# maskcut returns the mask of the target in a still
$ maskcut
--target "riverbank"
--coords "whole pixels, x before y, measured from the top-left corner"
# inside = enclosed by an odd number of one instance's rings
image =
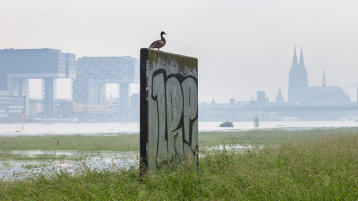
[[[321,134],[306,138],[307,133],[286,134],[285,140],[290,139],[299,141],[288,140],[278,146],[271,146],[260,149],[249,149],[240,154],[224,150],[204,153],[206,156],[200,159],[200,165],[198,170],[188,169],[181,169],[173,170],[165,169],[150,174],[140,183],[137,167],[126,169],[96,171],[96,170],[85,169],[74,174],[63,171],[55,174],[48,174],[23,180],[5,181],[0,181],[0,197],[5,200],[21,200],[25,198],[32,200],[114,200],[118,199],[125,200],[355,200],[358,196],[358,136],[356,130],[337,130],[326,132],[331,134],[324,134],[324,131],[314,131]],[[282,136],[272,133],[267,136],[271,140],[262,140],[261,142],[274,143],[282,140]],[[264,136],[264,133],[252,133],[251,139],[256,135]]]
[[[0,150],[61,150],[84,151],[139,151],[139,134],[133,134],[129,135],[125,134],[112,134],[110,135],[98,135],[94,136],[72,135],[40,136],[34,136],[0,137]],[[304,140],[316,139],[327,136],[354,135],[358,133],[358,128],[338,128],[334,129],[299,130],[288,131],[284,130],[253,130],[249,131],[203,132],[199,132],[199,146],[212,146],[226,144],[235,144],[246,145],[250,144],[267,145],[275,145],[288,142],[296,142]]]

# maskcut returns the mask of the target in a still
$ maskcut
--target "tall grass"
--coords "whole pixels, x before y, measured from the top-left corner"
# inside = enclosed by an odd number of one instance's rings
[[[95,171],[87,170],[73,174],[62,172],[51,176],[45,175],[24,180],[6,181],[0,182],[0,200],[7,200],[137,200],[357,200],[358,196],[358,135],[346,135],[344,136],[328,137],[297,143],[288,143],[275,147],[249,150],[241,154],[237,154],[225,150],[221,151],[204,151],[205,156],[200,159],[199,169],[163,169],[156,172],[152,172],[145,177],[143,182],[140,181],[137,168],[114,171]]]

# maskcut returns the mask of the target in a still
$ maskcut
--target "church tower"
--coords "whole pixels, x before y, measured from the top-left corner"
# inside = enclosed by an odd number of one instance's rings
[[[301,47],[300,58],[299,65],[300,79],[300,87],[303,88],[307,88],[308,86],[308,79],[306,67],[305,67],[303,54],[302,45]]]
[[[295,46],[292,65],[290,71],[289,77],[288,98],[288,102],[296,103],[299,102],[303,102],[301,101],[305,99],[304,91],[308,88],[308,82],[307,73],[304,62],[303,51],[301,46],[301,51],[299,65],[297,61],[296,47]]]
[[[296,48],[295,46],[294,51],[293,59],[289,75],[289,79],[288,94],[288,101],[291,102],[295,102],[297,94],[298,88],[297,90],[298,80],[298,64],[297,59]]]
[[[281,90],[280,88],[276,97],[276,103],[283,103],[284,101],[283,94],[282,96]]]
[[[325,69],[323,69],[323,73],[322,82],[322,87],[326,87],[326,82]]]

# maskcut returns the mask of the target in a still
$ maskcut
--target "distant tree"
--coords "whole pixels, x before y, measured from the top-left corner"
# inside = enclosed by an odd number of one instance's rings
[[[221,122],[220,127],[234,127],[233,123],[229,121],[226,121],[222,123]]]

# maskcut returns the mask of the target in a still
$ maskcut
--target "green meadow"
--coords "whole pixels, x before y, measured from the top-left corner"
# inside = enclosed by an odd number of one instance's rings
[[[64,171],[57,173],[37,176],[22,180],[0,181],[0,200],[7,200],[260,200],[358,200],[358,129],[332,129],[330,130],[300,131],[261,131],[212,133],[200,133],[200,144],[209,146],[224,143],[278,145],[255,149],[249,149],[241,153],[236,153],[225,150],[209,151],[202,147],[201,152],[206,157],[200,157],[199,169],[182,168],[174,169],[164,168],[155,172],[151,172],[141,180],[138,173],[138,168],[134,167],[128,169],[108,170],[100,171],[87,169],[71,174]],[[109,150],[120,150],[119,146],[124,146],[128,143],[138,141],[138,135],[128,136],[117,135],[108,139],[129,139],[125,142],[110,142],[103,137],[98,137],[96,141],[90,137],[89,141],[81,140],[88,137],[73,136],[61,137],[61,142],[77,141],[80,148],[84,150],[105,147]],[[7,144],[12,140],[24,149],[33,149],[32,145],[25,144],[31,139],[34,143],[47,142],[52,142],[51,138],[45,137],[39,141],[32,140],[38,138],[19,137],[21,138],[2,138],[1,142],[6,145],[6,149],[20,149]],[[77,144],[60,145],[63,148],[73,149]],[[54,149],[50,145],[42,145],[41,149]],[[96,146],[89,144],[90,142],[97,142]]]
[[[139,151],[139,134],[114,134],[116,135],[92,136],[75,135],[41,136],[30,136],[8,137],[0,137],[0,150],[67,150],[90,151]],[[224,144],[241,144],[246,145],[250,144],[261,145],[275,145],[288,142],[297,142],[305,140],[317,139],[322,137],[344,135],[353,135],[358,133],[358,128],[339,128],[337,129],[323,129],[300,131],[270,130],[237,131],[219,132],[203,132],[199,133],[199,146],[212,146]]]

